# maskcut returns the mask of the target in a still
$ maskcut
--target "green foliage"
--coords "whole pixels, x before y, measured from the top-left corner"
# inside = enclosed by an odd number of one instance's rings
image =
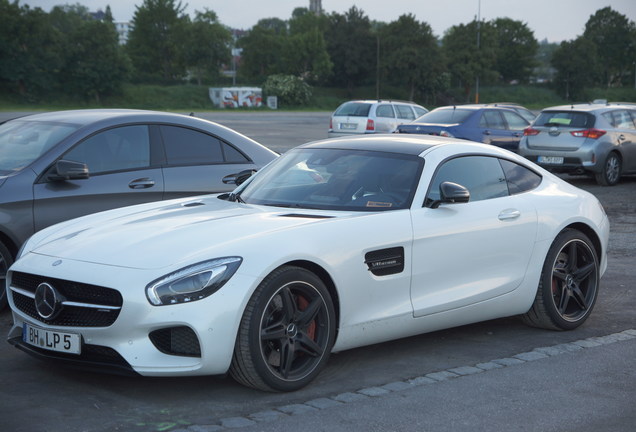
[[[382,70],[390,83],[405,86],[409,92],[408,100],[413,100],[417,97],[423,98],[426,94],[435,92],[444,89],[445,83],[441,78],[445,70],[442,54],[431,28],[428,24],[418,22],[413,15],[401,15],[398,20],[383,27],[379,33],[381,48]]]
[[[183,48],[187,42],[187,26],[190,22],[188,16],[184,14],[185,6],[172,0],[144,0],[141,6],[137,6],[133,19],[133,28],[129,35],[129,39],[126,47],[134,68],[134,78],[138,81],[152,83],[172,83],[181,79],[186,75],[186,65]]]
[[[526,83],[528,82],[532,73],[533,69],[538,63],[534,60],[538,50],[538,43],[534,36],[533,32],[523,22],[517,21],[507,18],[498,18],[492,22],[496,35],[497,40],[496,57],[496,69],[499,73],[504,83],[509,83],[514,80]]]
[[[601,72],[602,83],[610,87],[622,84],[623,79],[632,71],[632,63],[636,57],[636,25],[625,16],[615,11],[609,6],[599,10],[589,18],[585,26],[583,37],[595,45],[598,62]]]
[[[206,9],[205,12],[196,11],[196,17],[192,24],[187,28],[187,42],[182,48],[184,52],[184,58],[190,72],[196,79],[200,86],[203,80],[209,81],[213,81],[218,78],[219,74],[220,66],[225,63],[229,63],[231,59],[231,55],[229,47],[232,39],[231,32],[218,22],[217,15],[212,11]]]
[[[561,43],[559,48],[553,53],[552,64],[557,70],[554,83],[558,93],[567,100],[585,100],[586,96],[585,91],[586,87],[592,86],[597,80],[599,67],[599,63],[596,61],[597,55],[597,50],[596,45],[586,38],[579,37],[573,41]]]
[[[303,80],[297,76],[277,74],[269,76],[263,85],[263,91],[265,95],[278,97],[278,103],[280,107],[299,106],[306,105],[310,100],[312,96],[312,91],[310,86]]]
[[[327,50],[333,63],[333,72],[328,82],[332,85],[346,87],[351,95],[355,87],[368,84],[374,81],[377,68],[377,39],[372,30],[370,21],[363,11],[353,6],[343,15],[333,12],[328,18],[328,29],[325,34],[325,38],[327,45]]]

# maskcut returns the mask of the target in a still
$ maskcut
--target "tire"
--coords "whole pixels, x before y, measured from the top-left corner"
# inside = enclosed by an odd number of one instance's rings
[[[305,386],[315,378],[327,362],[335,337],[335,313],[330,294],[321,279],[307,270],[298,267],[284,266],[267,276],[256,290],[245,309],[240,325],[230,371],[231,376],[242,385],[265,391],[295,391]]]
[[[13,258],[7,247],[2,243],[0,241],[0,311],[4,309],[7,305],[6,278],[7,272],[9,268],[13,263]]]
[[[611,152],[607,156],[603,165],[603,169],[600,173],[596,173],[595,176],[596,181],[599,185],[606,186],[614,186],[619,182],[621,174],[622,168],[622,164],[620,156],[616,152]]]
[[[583,324],[592,312],[598,295],[600,274],[597,254],[590,240],[585,234],[573,229],[566,229],[559,234],[549,249],[543,268],[534,302],[530,310],[522,317],[525,323],[535,327],[554,330],[572,330]]]

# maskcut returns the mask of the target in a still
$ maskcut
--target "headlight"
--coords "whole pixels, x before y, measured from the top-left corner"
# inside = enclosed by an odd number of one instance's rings
[[[226,257],[203,262],[184,268],[153,281],[146,288],[146,294],[150,303],[157,306],[189,302],[202,299],[216,292],[229,280],[239,267],[242,261],[241,257]]]

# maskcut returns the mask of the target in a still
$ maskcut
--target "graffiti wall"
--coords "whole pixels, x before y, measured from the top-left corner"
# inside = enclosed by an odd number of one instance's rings
[[[215,105],[224,108],[253,107],[258,107],[262,106],[262,89],[255,87],[224,87],[222,88],[209,88],[209,94],[210,98]]]

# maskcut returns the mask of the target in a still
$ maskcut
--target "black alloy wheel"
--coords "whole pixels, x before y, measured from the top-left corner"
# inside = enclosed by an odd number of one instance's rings
[[[571,330],[581,325],[589,316],[597,299],[600,275],[597,254],[589,238],[579,231],[568,229],[559,234],[550,248],[543,267],[543,271],[533,306],[523,317],[526,323],[538,327],[557,330]]]
[[[294,391],[307,385],[323,368],[329,356],[335,337],[335,315],[331,297],[324,283],[314,274],[302,268],[287,266],[279,269],[268,276],[259,286],[249,302],[241,322],[230,372],[237,381],[250,387],[268,391]]]

